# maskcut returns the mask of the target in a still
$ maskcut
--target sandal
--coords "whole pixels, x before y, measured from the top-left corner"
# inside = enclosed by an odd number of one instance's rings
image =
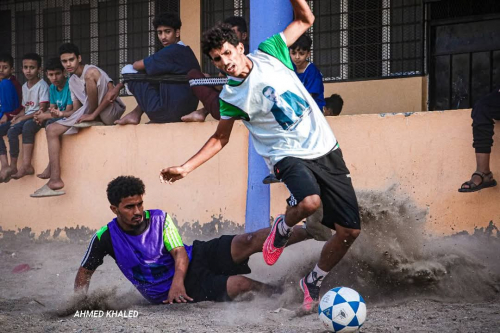
[[[475,192],[485,188],[493,187],[497,185],[497,183],[495,179],[493,179],[493,176],[491,172],[487,173],[486,174],[482,172],[477,171],[472,174],[471,179],[471,180],[470,180],[463,183],[458,191],[463,193],[466,192]],[[481,183],[479,184],[475,184],[472,180],[472,178],[475,174],[481,178]],[[491,175],[491,180],[487,181],[483,181],[485,177],[490,177]],[[464,186],[468,186],[469,187],[464,187]]]

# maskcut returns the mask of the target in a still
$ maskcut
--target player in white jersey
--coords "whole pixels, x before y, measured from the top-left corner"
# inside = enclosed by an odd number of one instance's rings
[[[277,261],[289,238],[294,225],[313,213],[323,204],[323,224],[336,232],[324,245],[319,261],[315,268],[299,281],[304,294],[303,310],[311,311],[318,300],[321,283],[326,274],[340,261],[360,233],[360,221],[358,205],[348,169],[345,165],[339,145],[320,109],[294,72],[288,49],[313,23],[314,17],[305,0],[291,0],[296,18],[284,31],[269,38],[260,44],[258,50],[245,57],[243,46],[228,25],[220,24],[204,33],[202,41],[203,52],[210,57],[217,68],[228,74],[229,78],[220,95],[220,112],[221,118],[216,131],[199,152],[182,165],[163,169],[159,177],[162,182],[173,182],[182,178],[218,153],[227,144],[235,120],[242,119],[253,138],[256,150],[273,167],[276,177],[285,183],[291,193],[286,214],[278,216],[263,247],[263,255],[267,264],[272,265]]]

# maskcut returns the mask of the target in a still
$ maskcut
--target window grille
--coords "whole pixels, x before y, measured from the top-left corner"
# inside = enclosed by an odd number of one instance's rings
[[[477,15],[483,15],[487,14],[500,13],[500,1],[496,0],[483,0],[479,1],[461,0],[440,0],[442,1],[430,3],[430,17],[432,20],[447,19],[466,17]]]
[[[309,33],[313,41],[312,60],[323,73],[324,81],[354,80],[417,75],[422,75],[424,62],[423,10],[420,0],[341,0],[337,1],[314,0],[308,1],[316,18],[315,22]]]
[[[42,66],[49,58],[58,56],[58,47],[65,42],[72,42],[79,47],[84,63],[100,66],[116,83],[119,77],[120,70],[124,65],[151,55],[160,47],[151,23],[157,13],[168,11],[179,14],[179,0],[46,0],[40,1],[16,0],[0,1],[0,52],[10,52],[15,59],[15,74],[21,83],[25,81],[22,71],[22,56],[29,52],[37,52],[42,58]]]

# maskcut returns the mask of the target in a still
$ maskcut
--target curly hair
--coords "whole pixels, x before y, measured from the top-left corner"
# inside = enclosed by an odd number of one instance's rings
[[[204,32],[201,40],[202,50],[204,54],[210,57],[209,51],[216,49],[216,50],[221,49],[224,43],[227,42],[236,47],[239,43],[239,40],[235,32],[231,29],[231,25],[225,23],[219,22],[213,27]]]
[[[182,27],[182,23],[178,15],[171,13],[163,12],[165,13],[161,13],[154,18],[153,22],[153,26],[155,30],[160,26],[170,27],[174,29],[174,30],[178,30]]]
[[[132,176],[119,176],[108,183],[107,190],[107,194],[108,200],[111,205],[118,207],[122,199],[132,196],[139,195],[143,195],[145,192],[145,186],[142,180],[136,177]]]

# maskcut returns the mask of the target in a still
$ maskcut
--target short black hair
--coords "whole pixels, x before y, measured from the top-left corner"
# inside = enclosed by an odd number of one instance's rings
[[[75,44],[71,43],[63,43],[59,48],[59,55],[71,53],[75,54],[76,57],[80,56],[80,52],[78,47]]]
[[[172,13],[164,12],[165,13],[161,13],[154,18],[153,22],[153,26],[155,30],[160,26],[165,26],[170,27],[176,30],[177,30],[181,29],[182,23],[178,15]]]
[[[242,17],[238,16],[232,16],[230,17],[225,19],[224,22],[225,23],[231,25],[231,27],[237,27],[239,32],[244,33],[244,32],[247,33],[248,31],[247,24],[246,20]]]
[[[326,104],[325,106],[330,109],[331,109],[334,116],[338,116],[341,112],[343,107],[343,100],[340,95],[336,94],[332,94],[330,97],[325,99]]]
[[[33,60],[37,62],[37,67],[39,68],[41,67],[41,63],[42,61],[40,55],[36,53],[26,53],[22,58],[22,60]]]
[[[202,48],[203,53],[210,57],[209,52],[214,49],[221,49],[223,44],[226,42],[236,47],[240,43],[238,38],[235,32],[231,29],[231,25],[226,23],[218,22],[215,26],[211,28],[204,32],[202,38],[201,42]]]
[[[312,44],[312,40],[307,34],[303,34],[288,48],[292,50],[293,50],[297,49],[310,52]]]
[[[114,206],[118,207],[122,199],[132,196],[139,195],[143,195],[145,192],[145,186],[142,180],[136,177],[132,176],[119,176],[108,183],[107,190],[107,195],[109,203]]]
[[[64,72],[64,68],[61,62],[60,58],[54,57],[55,58],[50,58],[47,62],[45,68],[46,71],[50,70],[54,71],[56,70],[60,70],[63,72]]]
[[[11,54],[7,53],[0,53],[0,62],[4,62],[8,63],[10,67],[13,67],[14,60]]]

